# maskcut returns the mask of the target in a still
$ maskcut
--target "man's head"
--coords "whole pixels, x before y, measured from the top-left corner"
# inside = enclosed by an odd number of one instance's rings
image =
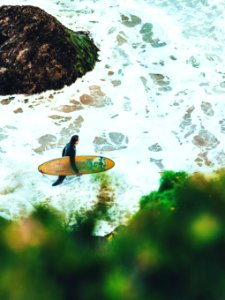
[[[71,144],[75,146],[79,143],[79,136],[78,135],[74,135],[71,137],[70,144]]]

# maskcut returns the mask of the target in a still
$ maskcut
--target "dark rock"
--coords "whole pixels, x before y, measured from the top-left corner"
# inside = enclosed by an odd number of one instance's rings
[[[0,95],[21,93],[30,94],[39,93],[51,89],[59,89],[66,85],[72,84],[77,78],[82,76],[87,72],[93,69],[98,57],[98,49],[87,32],[75,32],[65,27],[55,18],[39,8],[32,6],[14,6],[0,6]]]
[[[71,105],[62,105],[55,109],[55,110],[66,113],[70,113],[75,111],[83,109],[83,108],[79,102],[77,104]]]
[[[224,135],[225,133],[225,119],[223,119],[219,121],[220,127],[221,127],[221,131]]]
[[[214,163],[208,159],[207,154],[209,153],[205,152],[201,152],[201,154],[200,152],[195,160],[196,164],[201,167],[202,166],[207,165],[205,166],[212,167],[214,166]]]
[[[204,149],[209,150],[216,148],[220,142],[214,135],[205,129],[201,129],[197,135],[193,137],[193,144],[200,148]]]
[[[154,143],[156,144],[151,145],[148,149],[153,152],[158,152],[162,151],[162,148],[158,143]]]
[[[204,100],[201,104],[201,108],[204,113],[208,116],[213,116],[214,114],[214,110],[213,112],[212,105],[208,102],[204,102]]]
[[[8,99],[3,99],[2,101],[1,99],[1,104],[4,105],[8,105],[10,102],[10,100]]]
[[[138,16],[132,15],[127,16],[125,15],[121,15],[122,23],[124,25],[128,27],[134,27],[140,24],[141,24],[142,21],[141,20]]]
[[[16,108],[18,109],[14,110],[14,113],[22,113],[23,112],[22,108]]]
[[[110,132],[107,137],[105,133],[104,132],[101,136],[97,136],[95,137],[93,142],[95,149],[96,152],[112,151],[127,148],[128,142],[129,142],[128,137],[119,132]]]
[[[8,136],[5,131],[4,129],[0,128],[0,141],[1,141],[7,138]]]
[[[80,96],[80,102],[84,105],[88,105],[98,107],[103,107],[106,105],[112,104],[111,103],[111,101],[101,89],[101,87],[97,85],[91,85],[93,86],[89,86],[90,94],[84,94]]]
[[[119,80],[112,80],[111,83],[112,83],[114,87],[121,85],[121,81]]]
[[[41,136],[38,140],[38,141],[40,144],[39,148],[33,149],[36,153],[43,153],[44,151],[55,147],[56,145],[57,138],[53,135],[49,134],[45,134],[47,135]]]
[[[161,170],[165,169],[164,168],[164,166],[162,162],[163,160],[162,159],[158,159],[150,158],[150,161],[154,163],[155,163],[156,166]]]

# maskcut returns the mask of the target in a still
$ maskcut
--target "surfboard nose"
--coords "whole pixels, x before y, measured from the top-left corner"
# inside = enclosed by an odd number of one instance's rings
[[[112,160],[108,158],[106,158],[106,169],[108,170],[114,167],[115,166],[115,162]]]

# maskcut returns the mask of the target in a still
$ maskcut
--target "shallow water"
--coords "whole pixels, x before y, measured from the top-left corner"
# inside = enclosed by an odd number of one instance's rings
[[[0,194],[0,215],[10,219],[29,214],[35,204],[40,202],[49,203],[65,213],[67,219],[74,223],[73,212],[79,211],[83,214],[94,206],[99,199],[102,184],[93,175],[67,179],[63,185],[54,188],[50,185],[56,178],[42,175],[37,171],[38,165],[48,160],[61,156],[61,150],[72,134],[79,134],[81,141],[77,149],[77,155],[103,155],[114,160],[116,164],[114,168],[106,173],[108,177],[108,188],[107,197],[113,221],[109,224],[104,220],[98,224],[97,231],[103,234],[119,224],[126,222],[138,208],[138,201],[141,196],[157,188],[160,172],[166,169],[207,172],[224,166],[225,162],[224,144],[225,124],[224,108],[225,78],[223,54],[224,50],[224,28],[223,24],[225,7],[224,1],[190,1],[186,0],[122,1],[109,0],[87,1],[54,1],[38,1],[39,6],[56,17],[66,26],[74,30],[89,30],[100,51],[100,60],[93,70],[70,86],[58,91],[51,91],[32,96],[18,95],[0,97],[0,151],[1,171]],[[36,5],[35,1],[8,1],[2,0],[1,4],[27,4]]]

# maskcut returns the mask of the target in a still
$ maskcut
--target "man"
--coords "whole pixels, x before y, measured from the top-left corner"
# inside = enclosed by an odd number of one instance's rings
[[[78,170],[75,161],[76,151],[76,147],[79,143],[79,136],[77,135],[73,135],[71,138],[70,142],[65,146],[62,152],[62,156],[69,156],[70,158],[70,163],[72,168],[77,175],[81,175],[81,174]],[[54,186],[58,185],[62,183],[66,176],[59,176],[57,180],[51,185]]]

